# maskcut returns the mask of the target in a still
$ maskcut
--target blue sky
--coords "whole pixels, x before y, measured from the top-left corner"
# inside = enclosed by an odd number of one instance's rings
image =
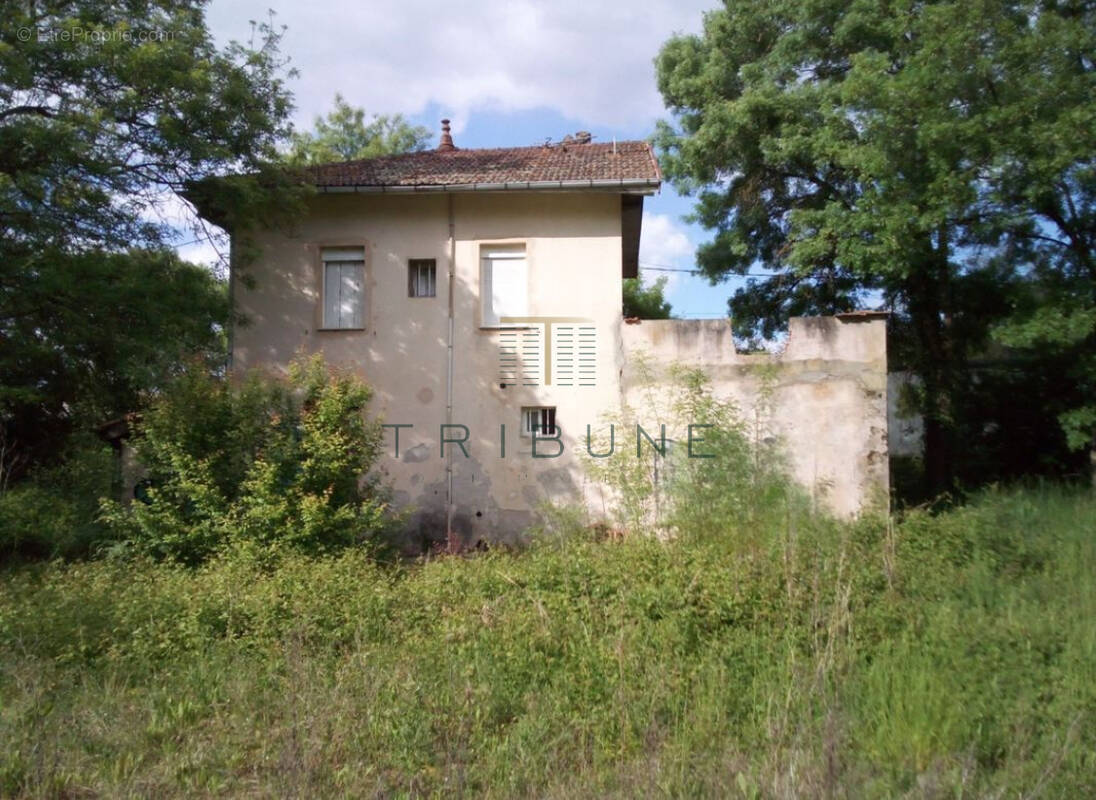
[[[592,131],[596,141],[648,138],[657,119],[668,117],[656,88],[653,61],[661,43],[676,32],[699,32],[704,10],[715,4],[709,0],[646,0],[643,5],[595,0],[440,2],[436,0],[390,0],[309,2],[282,0],[212,0],[206,16],[211,30],[221,44],[250,37],[250,20],[267,19],[268,8],[275,12],[275,24],[287,26],[281,48],[300,75],[290,83],[297,107],[293,121],[298,128],[310,128],[314,117],[331,109],[335,92],[371,113],[402,113],[411,121],[438,132],[441,117],[452,118],[455,143],[460,147],[530,146],[580,130]],[[707,281],[685,273],[657,271],[653,268],[689,269],[694,265],[695,247],[710,235],[683,220],[693,204],[665,184],[660,195],[647,198],[640,258],[641,276],[649,281],[666,274],[675,316],[723,317],[734,283],[711,287]],[[194,259],[209,255],[199,248],[185,254]]]

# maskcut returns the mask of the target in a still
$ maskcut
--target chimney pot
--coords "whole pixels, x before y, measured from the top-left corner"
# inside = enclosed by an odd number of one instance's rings
[[[457,149],[453,142],[450,132],[450,119],[442,119],[442,132],[437,151],[442,152],[452,151]]]

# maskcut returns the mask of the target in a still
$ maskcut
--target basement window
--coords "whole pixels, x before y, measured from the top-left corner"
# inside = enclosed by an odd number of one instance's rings
[[[326,248],[322,249],[323,273],[323,329],[363,329],[364,322],[364,248]]]
[[[535,435],[539,437],[553,437],[557,436],[556,413],[556,407],[523,407],[522,412],[522,437],[531,438]]]
[[[408,296],[412,298],[427,297],[436,297],[436,259],[410,259],[408,277]]]

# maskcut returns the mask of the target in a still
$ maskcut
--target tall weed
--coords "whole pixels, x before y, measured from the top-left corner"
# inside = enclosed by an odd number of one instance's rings
[[[600,455],[585,455],[588,472],[609,489],[613,522],[625,531],[663,536],[701,536],[748,537],[753,529],[807,512],[803,497],[787,476],[786,462],[776,437],[757,435],[760,423],[751,431],[733,402],[717,397],[704,370],[678,365],[661,368],[639,353],[629,367],[637,377],[642,412],[625,403],[619,413],[606,418],[596,434],[591,430],[592,451]]]

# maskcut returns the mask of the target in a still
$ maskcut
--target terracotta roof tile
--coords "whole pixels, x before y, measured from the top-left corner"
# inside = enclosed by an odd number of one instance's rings
[[[661,174],[650,144],[640,141],[615,142],[487,149],[434,150],[321,165],[305,169],[309,179],[317,186],[323,188],[378,187],[425,187],[574,182],[614,182],[643,183],[653,188],[661,182]]]

